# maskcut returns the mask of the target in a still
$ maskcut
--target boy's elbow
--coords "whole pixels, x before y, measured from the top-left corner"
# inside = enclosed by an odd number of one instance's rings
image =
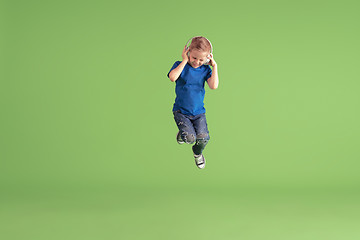
[[[218,84],[212,84],[214,85],[209,85],[210,89],[214,90],[218,88]]]
[[[169,74],[168,76],[171,82],[175,82],[176,80],[172,74]]]

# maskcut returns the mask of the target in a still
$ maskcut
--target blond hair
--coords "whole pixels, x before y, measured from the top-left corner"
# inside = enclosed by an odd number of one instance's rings
[[[210,52],[211,50],[211,46],[210,42],[204,37],[200,36],[199,37],[195,37],[193,38],[189,47],[190,50],[196,49],[202,51]]]

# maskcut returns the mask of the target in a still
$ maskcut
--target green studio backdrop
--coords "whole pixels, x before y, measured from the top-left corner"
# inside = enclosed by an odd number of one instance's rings
[[[359,4],[355,1],[176,1],[1,1],[1,102],[0,175],[2,223],[4,239],[239,239],[354,239],[360,235],[355,227],[360,219],[353,213],[359,213],[359,121],[359,62]],[[166,76],[174,62],[181,59],[181,52],[188,39],[201,34],[211,40],[214,50],[214,56],[219,68],[219,88],[213,91],[206,86],[205,104],[211,139],[204,152],[207,162],[205,170],[198,170],[194,163],[190,145],[177,145],[175,138],[177,131],[171,110],[175,97],[175,85]]]

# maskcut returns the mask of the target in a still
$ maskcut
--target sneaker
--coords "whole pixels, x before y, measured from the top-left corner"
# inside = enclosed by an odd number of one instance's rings
[[[177,143],[180,144],[184,144],[185,143],[182,139],[180,133],[180,131],[179,131],[176,136]]]
[[[196,165],[199,169],[203,169],[205,166],[205,156],[204,158],[203,154],[197,155],[194,154],[195,162]]]

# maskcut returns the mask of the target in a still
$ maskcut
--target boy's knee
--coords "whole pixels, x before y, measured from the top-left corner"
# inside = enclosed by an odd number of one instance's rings
[[[197,135],[197,140],[200,141],[204,141],[208,142],[210,139],[210,137],[208,133],[202,133]]]
[[[190,144],[191,144],[195,143],[196,139],[194,134],[184,133],[182,136],[182,137],[185,142],[185,143]]]
[[[199,136],[198,134],[196,141],[196,145],[198,145],[204,147],[206,146],[209,141],[210,138],[208,134],[200,134]]]

